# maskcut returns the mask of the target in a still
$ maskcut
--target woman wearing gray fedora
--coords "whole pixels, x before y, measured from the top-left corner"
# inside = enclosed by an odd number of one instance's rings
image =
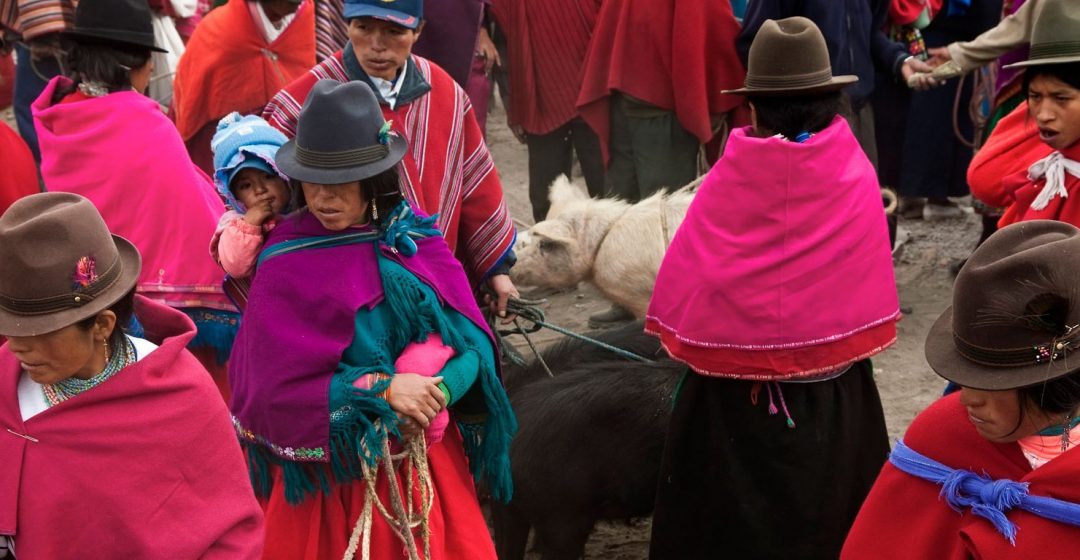
[[[264,497],[267,522],[266,559],[393,558],[495,559],[495,551],[477,501],[474,480],[484,482],[497,499],[508,500],[511,492],[508,446],[516,424],[498,375],[494,341],[473,296],[468,278],[431,218],[414,211],[398,188],[401,162],[409,148],[405,139],[391,130],[369,85],[323,79],[315,84],[300,113],[295,138],[280,148],[275,159],[280,170],[301,184],[303,208],[284,219],[270,233],[260,256],[230,366],[233,416],[258,493]],[[405,350],[434,339],[452,351],[452,356],[423,371],[400,362]],[[443,432],[431,429],[440,416],[448,423]]]
[[[920,413],[894,448],[847,537],[842,557],[850,559],[921,559],[1074,558],[1080,548],[1080,421],[1080,362],[1075,354],[1080,345],[1080,307],[1077,303],[1076,271],[1080,268],[1080,229],[1059,221],[1039,220],[1010,225],[998,231],[974,252],[956,278],[952,306],[940,316],[929,332],[924,346],[928,363],[938,375],[961,386],[961,391],[942,398]]]
[[[243,458],[226,409],[205,370],[184,347],[195,334],[191,320],[174,309],[134,293],[142,262],[134,245],[110,232],[90,201],[72,193],[40,193],[18,200],[0,218],[0,334],[9,339],[0,349],[0,558],[6,550],[19,559],[150,558],[258,559],[262,546],[262,515],[245,476]],[[143,339],[124,332],[133,314],[144,327]]]
[[[262,117],[289,137],[297,134],[297,119],[302,105],[317,80],[355,81],[367,84],[375,93],[384,116],[396,133],[406,138],[411,147],[403,157],[399,175],[402,194],[413,207],[435,217],[447,244],[463,266],[476,291],[488,287],[495,297],[483,296],[497,313],[504,314],[508,298],[518,294],[508,274],[516,259],[512,247],[517,233],[504,200],[501,181],[466,92],[439,66],[412,52],[425,27],[423,0],[344,0],[342,16],[348,23],[348,43],[276,94],[265,107]]]
[[[900,315],[887,230],[875,172],[844,117],[844,88],[858,80],[855,76],[833,76],[825,40],[811,19],[797,17],[765,21],[751,46],[745,87],[728,93],[747,95],[754,125],[733,131],[722,157],[706,177],[660,266],[644,329],[659,337],[668,354],[690,366],[676,397],[661,464],[650,551],[652,559],[716,558],[834,559],[889,449],[884,418],[870,357],[893,345]]]

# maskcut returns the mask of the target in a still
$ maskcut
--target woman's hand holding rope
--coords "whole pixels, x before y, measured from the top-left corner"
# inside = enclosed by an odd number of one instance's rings
[[[406,439],[421,432],[428,427],[437,414],[446,407],[445,395],[437,385],[442,382],[443,377],[428,377],[411,373],[398,373],[392,378],[390,386],[386,393],[386,399],[391,408],[398,413],[400,419],[399,428]]]

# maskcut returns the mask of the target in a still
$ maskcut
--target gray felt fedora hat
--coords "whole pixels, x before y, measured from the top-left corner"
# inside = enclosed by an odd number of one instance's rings
[[[72,193],[50,192],[31,195],[16,201],[0,218],[0,261],[3,271],[0,275],[0,336],[35,336],[55,331],[97,314],[117,302],[135,287],[141,268],[141,258],[135,247],[125,239],[111,234],[99,213],[88,199]]]
[[[1080,297],[1076,277],[1080,264],[1080,230],[1064,221],[1034,220],[1009,225],[988,238],[970,257],[956,278],[952,304],[932,326],[925,343],[925,355],[930,366],[939,375],[962,386],[986,390],[1004,390],[1037,385],[1080,370]]]
[[[813,21],[804,17],[792,17],[778,20],[765,20],[753,40],[748,57],[748,69],[744,88],[722,92],[729,94],[784,96],[824,93],[838,90],[858,81],[858,77],[851,75],[833,76],[827,46],[819,29]]]
[[[1080,61],[1080,5],[1073,1],[1062,0],[1042,2],[1037,8],[1039,12],[1035,13],[1030,45],[1030,52],[1028,60],[1008,65],[1003,68],[1022,68],[1031,66],[1068,63]]]
[[[283,145],[277,153],[275,161],[281,172],[293,179],[308,183],[337,184],[362,180],[379,174],[395,166],[403,157],[408,146],[405,139],[391,131],[373,91],[366,83],[359,81],[342,83],[332,80],[321,80],[316,83],[305,101],[299,116],[296,137]]]

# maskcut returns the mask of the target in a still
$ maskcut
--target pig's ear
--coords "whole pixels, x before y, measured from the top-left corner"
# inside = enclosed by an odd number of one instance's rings
[[[549,201],[553,204],[575,200],[584,200],[589,198],[587,194],[579,188],[569,181],[566,175],[559,175],[551,185],[549,189]]]
[[[541,249],[545,250],[552,249],[558,246],[570,246],[575,240],[563,230],[562,224],[547,222],[541,222],[532,228],[529,233],[532,242],[538,245]]]

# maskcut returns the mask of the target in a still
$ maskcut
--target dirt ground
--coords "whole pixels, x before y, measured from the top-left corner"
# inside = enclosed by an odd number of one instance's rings
[[[923,354],[923,343],[929,329],[938,316],[951,302],[952,280],[949,265],[967,256],[978,237],[980,228],[978,216],[967,214],[966,218],[933,222],[901,221],[901,238],[906,238],[894,259],[898,291],[905,317],[899,324],[898,341],[893,347],[873,359],[878,386],[883,401],[890,439],[894,441],[901,436],[915,415],[942,393],[945,384],[926,364]],[[504,115],[497,106],[488,119],[488,140],[501,177],[511,213],[522,227],[531,223],[531,211],[527,191],[527,151],[506,128]],[[638,560],[647,558],[650,525],[647,518],[630,523],[599,523],[591,537],[586,552],[586,558],[612,560]],[[587,316],[609,305],[591,286],[582,283],[577,290],[552,296],[544,307],[549,321],[578,332],[587,332]],[[537,336],[544,342],[556,341],[561,335],[547,331]],[[538,560],[539,555],[532,555],[529,560]]]
[[[923,355],[923,342],[930,326],[951,300],[952,278],[948,265],[966,256],[977,238],[979,226],[977,217],[969,215],[964,219],[925,223],[921,221],[901,222],[901,228],[907,239],[895,259],[897,283],[901,304],[907,315],[900,324],[898,342],[890,349],[874,359],[877,381],[884,405],[891,440],[897,439],[918,412],[941,394],[944,384],[926,365]],[[501,176],[511,213],[517,220],[520,228],[532,223],[527,191],[527,154],[524,146],[517,142],[506,126],[504,112],[496,105],[488,121],[488,140]],[[648,518],[626,523],[599,523],[590,539],[585,558],[612,560],[639,560],[647,557],[650,524]],[[607,304],[592,287],[582,284],[577,290],[552,296],[545,306],[549,321],[579,332],[587,332],[586,318],[591,314],[606,308]],[[548,344],[562,336],[551,332],[543,332],[533,339]],[[0,120],[13,127],[11,111],[0,112]],[[538,560],[538,555],[532,555],[529,560]]]

